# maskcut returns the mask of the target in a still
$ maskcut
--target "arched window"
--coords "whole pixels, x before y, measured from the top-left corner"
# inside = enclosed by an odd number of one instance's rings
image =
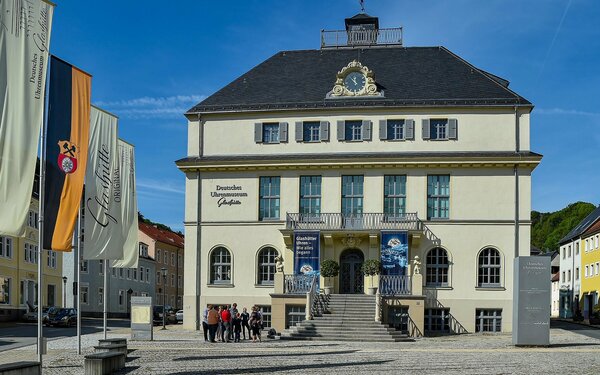
[[[211,252],[210,259],[210,280],[211,284],[231,284],[231,256],[230,251],[223,247],[217,247]]]
[[[499,251],[493,248],[485,248],[479,253],[478,260],[478,287],[496,287],[501,285],[501,259]]]
[[[447,253],[445,249],[439,247],[431,249],[427,254],[426,259],[426,286],[449,286],[448,278],[449,262]]]
[[[274,281],[275,269],[276,262],[275,258],[279,255],[278,254],[277,250],[271,247],[265,247],[259,251],[258,256],[258,284],[263,285],[273,285]]]

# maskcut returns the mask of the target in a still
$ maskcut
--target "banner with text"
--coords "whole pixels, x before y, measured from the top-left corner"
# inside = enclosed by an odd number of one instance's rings
[[[122,256],[112,263],[112,267],[125,268],[137,268],[139,256],[138,243],[138,211],[135,172],[135,157],[134,146],[120,139],[118,141],[118,152],[119,168],[118,173],[119,179],[118,184],[121,190],[121,201],[122,235],[124,242],[122,249]]]
[[[294,231],[294,274],[299,275],[311,275],[320,276],[320,231]],[[318,278],[316,282],[320,282]]]
[[[408,257],[408,233],[405,231],[381,231],[381,253],[382,275],[407,275]]]
[[[29,212],[36,167],[38,145],[44,110],[44,97],[53,11],[54,7],[51,3],[39,0],[25,1],[0,1],[0,56],[2,61],[0,67],[0,131],[0,234],[18,237],[24,234],[26,220]]]
[[[121,213],[121,191],[115,173],[118,169],[117,141],[118,121],[117,117],[98,108],[92,106],[90,118],[90,136],[88,152],[88,167],[86,173],[86,180],[84,206],[85,249],[83,253],[83,259],[120,259],[123,255],[123,245]]]

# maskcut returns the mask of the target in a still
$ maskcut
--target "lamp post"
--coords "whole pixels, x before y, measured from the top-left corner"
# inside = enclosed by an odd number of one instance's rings
[[[66,308],[66,291],[67,277],[65,276],[62,277],[63,283],[63,308]]]
[[[167,272],[167,268],[163,267],[162,269],[161,267],[161,272],[163,279],[163,314],[162,312],[163,318],[163,326],[162,330],[166,330],[166,286]]]

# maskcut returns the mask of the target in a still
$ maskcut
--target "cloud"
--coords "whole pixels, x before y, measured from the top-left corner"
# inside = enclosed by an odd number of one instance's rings
[[[121,117],[135,119],[164,118],[180,118],[190,107],[206,98],[204,95],[176,95],[178,96],[160,97],[143,97],[125,100],[113,101],[100,101],[93,104],[112,112]]]
[[[162,180],[160,181],[156,180],[139,178],[136,183],[138,190],[146,190],[162,192],[168,193],[172,193],[184,195],[186,190],[181,186],[184,184],[177,184]]]
[[[537,114],[546,115],[566,115],[589,116],[600,116],[600,112],[593,112],[577,110],[573,109],[555,108],[536,108],[533,113]]]

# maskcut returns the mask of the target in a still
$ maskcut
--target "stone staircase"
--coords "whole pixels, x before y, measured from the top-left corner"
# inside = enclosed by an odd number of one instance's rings
[[[376,307],[375,295],[341,295],[333,294],[328,296],[321,296],[318,304],[326,306],[321,316],[316,316],[311,320],[305,320],[288,329],[281,333],[281,339],[317,340],[328,341],[365,341],[386,342],[415,341],[411,338],[383,323],[373,321]]]

